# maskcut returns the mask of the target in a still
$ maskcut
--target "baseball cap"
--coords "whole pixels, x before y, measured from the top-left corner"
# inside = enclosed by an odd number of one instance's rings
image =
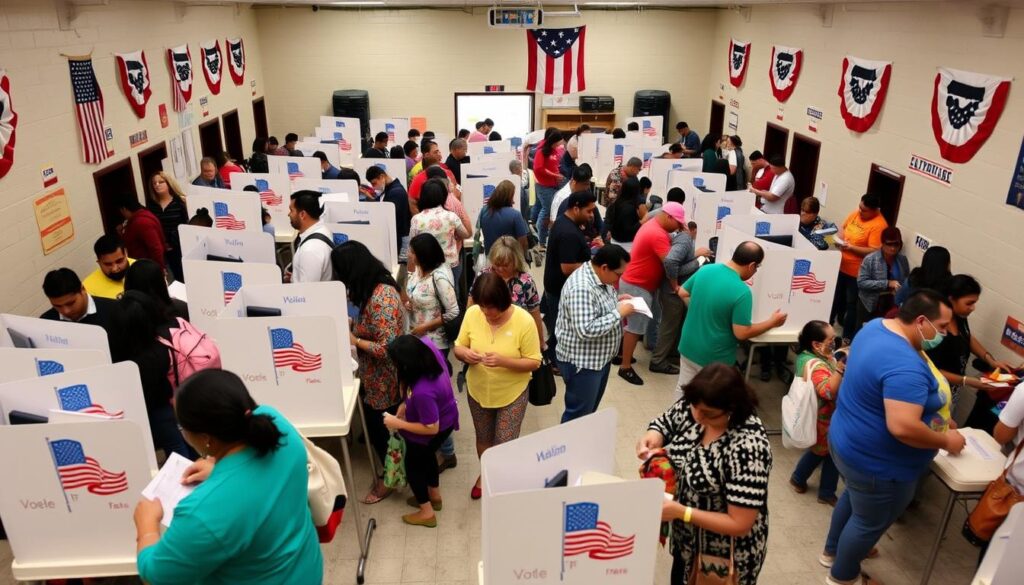
[[[665,202],[662,207],[662,211],[684,226],[686,225],[685,211],[682,205],[677,202]]]

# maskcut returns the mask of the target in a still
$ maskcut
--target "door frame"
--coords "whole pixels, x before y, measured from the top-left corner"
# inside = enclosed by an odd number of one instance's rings
[[[783,151],[781,154],[784,160],[788,160],[790,135],[790,131],[787,127],[768,121],[766,124],[765,140],[767,140],[768,130],[769,129],[777,130],[785,133],[786,137]],[[763,151],[765,158],[769,157],[767,150],[767,142],[763,146]]]
[[[798,197],[798,202],[806,198],[814,195],[814,189],[817,182],[817,176],[820,164],[821,146],[822,144],[820,140],[811,137],[794,131],[792,138],[792,142],[793,150],[789,152],[789,167],[792,171],[792,158],[793,154],[796,150],[796,143],[798,139],[803,142],[816,145],[818,152],[818,156],[815,160],[813,169],[814,171],[814,177],[811,183],[811,192],[802,197]]]
[[[127,166],[132,179],[130,182],[131,192],[138,201],[138,190],[135,182],[134,167],[131,156],[127,156],[121,160],[106,166],[92,173],[95,194],[101,217],[101,222],[105,224],[104,219],[104,201],[101,194],[100,185],[102,179],[108,175],[121,170]],[[116,233],[104,225],[104,234]],[[139,202],[144,204],[145,200]],[[117,221],[115,225],[121,223]]]
[[[877,174],[886,176],[898,182],[899,186],[899,194],[893,212],[893,220],[889,225],[896,225],[902,202],[902,198],[905,188],[905,176],[890,169],[882,165],[873,162],[871,164],[867,186],[869,189],[871,181],[871,177],[877,173]]]

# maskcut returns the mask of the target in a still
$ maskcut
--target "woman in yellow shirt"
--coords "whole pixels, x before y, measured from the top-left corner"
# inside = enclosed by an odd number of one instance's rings
[[[518,438],[525,413],[528,396],[527,388],[533,371],[539,367],[541,360],[540,343],[535,321],[527,311],[512,304],[511,294],[506,284],[496,273],[484,273],[474,281],[471,294],[476,304],[467,310],[454,350],[456,357],[469,365],[467,380],[469,405],[475,429],[478,456],[492,446]],[[473,499],[481,498],[481,480],[479,476],[470,494]]]

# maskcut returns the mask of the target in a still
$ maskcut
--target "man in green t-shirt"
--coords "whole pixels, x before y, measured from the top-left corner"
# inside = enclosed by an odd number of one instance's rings
[[[736,350],[740,341],[754,338],[785,323],[787,315],[777,309],[767,320],[752,324],[752,291],[745,282],[753,277],[764,258],[764,251],[756,242],[746,241],[737,247],[730,260],[722,264],[706,265],[695,272],[679,290],[679,295],[689,306],[681,334],[679,350],[681,356],[680,369],[676,392],[679,397],[683,387],[706,365],[716,362],[732,365],[736,363]]]

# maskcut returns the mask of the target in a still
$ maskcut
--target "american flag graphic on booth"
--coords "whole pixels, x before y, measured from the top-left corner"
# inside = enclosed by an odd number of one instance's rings
[[[37,372],[39,377],[62,373],[65,371],[64,365],[57,361],[51,360],[45,360],[35,359]]]
[[[727,216],[731,215],[731,208],[726,206],[718,206],[717,210],[716,219],[716,229],[720,229],[723,221]]]
[[[653,153],[649,152],[645,152],[643,155],[643,159],[642,170],[646,171],[650,169],[652,157],[653,157]]]
[[[243,284],[243,280],[241,274],[234,272],[226,271],[221,273],[222,277],[223,295],[223,301],[226,306],[234,297],[242,286]]]
[[[484,204],[487,204],[491,195],[492,195],[496,188],[496,185],[490,184],[485,184],[483,187],[483,198]]]
[[[91,493],[97,495],[111,495],[127,491],[128,487],[128,480],[125,472],[114,473],[103,468],[99,461],[85,454],[82,444],[78,441],[67,439],[60,439],[48,442],[63,491],[85,488]]]
[[[332,239],[335,246],[338,246],[345,243],[349,241],[350,239],[348,235],[344,233],[339,233],[335,232],[337,233],[332,233]]]
[[[392,143],[396,142],[395,131],[395,125],[390,123],[385,123],[385,131],[388,137],[388,142]]]
[[[602,560],[613,560],[633,554],[635,535],[624,537],[613,532],[611,525],[599,519],[599,505],[591,502],[581,502],[564,506],[563,556],[567,557],[585,554],[591,559]]]
[[[334,138],[337,142],[341,150],[347,152],[352,150],[352,146],[350,142],[345,139],[342,133],[338,132],[334,132]]]
[[[624,150],[625,146],[621,144],[615,144],[613,151],[613,163],[618,166],[623,164]]]
[[[346,127],[345,121],[337,120],[335,122],[335,127],[344,128]]]
[[[274,364],[275,368],[289,368],[297,372],[309,372],[319,370],[322,365],[321,354],[313,354],[305,350],[301,344],[296,342],[292,330],[285,328],[271,328],[270,335]]]
[[[90,164],[99,164],[111,155],[107,148],[104,126],[104,103],[102,94],[95,75],[91,58],[73,58],[68,61],[82,148],[84,162]]]
[[[522,138],[518,137],[511,137],[510,142],[512,148],[516,154],[518,158],[521,154],[521,150],[523,142]]]
[[[495,152],[494,148],[490,146],[484,146],[483,149],[483,154],[494,154]]]
[[[306,175],[301,171],[298,162],[287,162],[287,172],[290,179],[302,178]]]
[[[274,191],[270,186],[268,181],[264,179],[255,179],[255,185],[259,192],[260,201],[265,205],[274,206],[278,206],[283,204],[283,198]]]
[[[214,202],[214,212],[215,228],[231,230],[243,230],[247,227],[244,220],[238,220],[230,213],[227,203],[221,202]]]
[[[56,395],[61,410],[79,412],[87,414],[97,414],[115,418],[124,418],[124,411],[108,411],[101,405],[93,403],[87,385],[83,384],[78,384],[62,388],[55,388]]]
[[[819,281],[811,270],[812,264],[810,260],[802,259],[796,259],[794,263],[790,290],[802,292],[806,294],[819,294],[825,291],[826,283],[823,281]]]
[[[549,95],[558,94],[568,94],[584,91],[586,87],[584,68],[584,56],[586,25],[581,27],[558,29],[539,29],[527,31],[528,51],[528,70],[527,89]]]
[[[760,221],[755,223],[755,236],[769,235],[771,228],[771,223],[764,221]]]
[[[641,131],[644,136],[653,137],[657,136],[657,132],[654,126],[651,121],[647,120],[642,121]]]

